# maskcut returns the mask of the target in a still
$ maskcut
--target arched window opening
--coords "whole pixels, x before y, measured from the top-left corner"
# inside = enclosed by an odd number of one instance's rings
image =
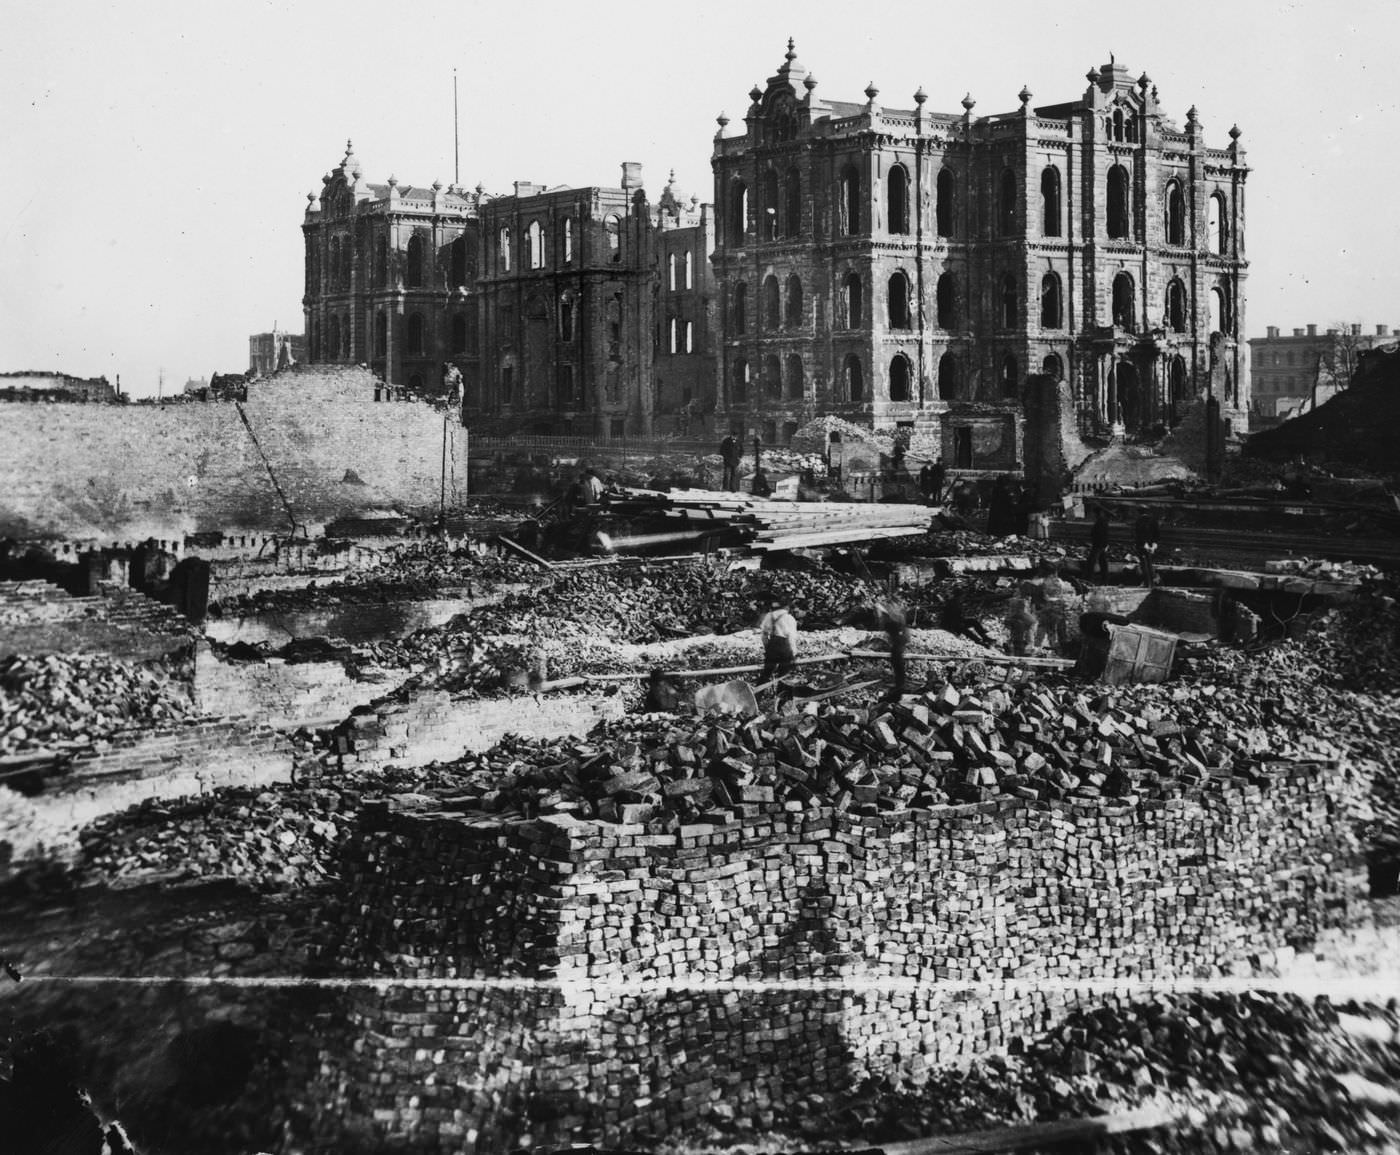
[[[683,287],[687,290],[693,289],[693,266],[692,253],[688,251],[683,254]]]
[[[1122,165],[1114,165],[1109,170],[1107,188],[1107,234],[1110,239],[1128,238],[1129,234],[1130,216],[1129,193],[1129,182],[1127,170]]]
[[[1228,247],[1228,228],[1226,202],[1223,195],[1218,192],[1211,195],[1208,205],[1208,214],[1207,229],[1211,251],[1218,254],[1226,254]]]
[[[374,247],[374,260],[373,279],[375,284],[380,287],[388,287],[390,278],[390,243],[387,235],[381,235]]]
[[[1124,114],[1121,108],[1114,111],[1112,118],[1112,140],[1120,142],[1124,141]]]
[[[1112,286],[1112,324],[1129,332],[1135,331],[1135,287],[1132,277],[1124,271],[1115,276]]]
[[[943,168],[939,173],[936,184],[936,230],[939,237],[950,237],[954,235],[955,213],[955,181],[952,171]]]
[[[681,345],[681,324],[679,319],[673,316],[667,319],[667,353],[674,355],[680,351]]]
[[[787,396],[789,400],[803,400],[805,393],[805,378],[803,364],[801,356],[797,354],[789,354],[786,360],[786,374]]]
[[[1185,360],[1181,355],[1173,356],[1170,366],[1169,375],[1170,397],[1174,412],[1189,402],[1189,386]]]
[[[1227,336],[1232,334],[1232,321],[1230,296],[1224,286],[1216,286],[1211,289],[1211,296],[1213,331],[1218,331]]]
[[[1003,278],[1001,288],[1001,318],[1004,327],[1014,327],[1019,323],[1020,311],[1018,304],[1019,290],[1015,276],[1008,272]]]
[[[910,388],[911,368],[909,359],[902,354],[898,354],[891,361],[889,371],[889,399],[893,402],[906,402],[910,400]]]
[[[530,269],[542,269],[545,264],[545,236],[543,228],[538,221],[532,221],[527,229],[526,238],[528,265]]]
[[[405,288],[418,288],[422,286],[424,278],[424,241],[422,235],[415,232],[408,241],[405,263]]]
[[[1180,183],[1174,180],[1169,182],[1166,189],[1165,220],[1166,243],[1175,246],[1183,246],[1186,242],[1186,222],[1184,197]]]
[[[998,212],[998,231],[1000,236],[1010,236],[1016,233],[1016,219],[1017,183],[1015,173],[1009,168],[1003,170],[1000,181]]]
[[[610,214],[605,217],[604,222],[608,248],[611,255],[610,259],[614,262],[619,262],[621,258],[621,220],[617,214]]]
[[[562,223],[562,260],[564,264],[572,264],[574,257],[574,223],[572,217],[566,217]]]
[[[576,306],[573,295],[566,293],[560,297],[559,314],[559,321],[560,339],[564,342],[570,342],[574,340]]]
[[[940,400],[947,401],[954,401],[958,399],[959,393],[959,368],[956,356],[949,352],[942,355],[938,363],[937,374],[938,392]]]
[[[467,282],[467,244],[465,236],[459,236],[451,244],[450,255],[451,282],[453,286],[465,286]]]
[[[462,354],[467,352],[467,340],[468,332],[466,316],[462,314],[456,314],[452,316],[450,336],[451,347],[453,354]]]
[[[791,169],[786,173],[785,184],[784,229],[786,237],[795,237],[801,235],[802,217],[802,192],[800,175],[796,169]]]
[[[406,328],[406,341],[407,351],[410,356],[422,356],[425,351],[425,324],[423,316],[418,313],[413,313],[408,318]]]
[[[668,282],[668,290],[675,291],[678,286],[678,255],[672,251],[667,258]]]
[[[939,327],[949,331],[958,326],[957,287],[956,278],[952,272],[945,272],[939,278],[936,288],[936,299],[937,321]]]
[[[727,239],[730,246],[739,247],[743,245],[747,229],[748,211],[747,187],[742,180],[735,180],[730,184],[727,208]]]
[[[502,227],[499,234],[500,263],[502,271],[509,272],[512,266],[511,237],[511,231],[509,227]]]
[[[694,352],[694,322],[686,319],[683,323],[682,344],[683,352],[689,354]]]
[[[1045,356],[1042,363],[1042,373],[1054,381],[1061,381],[1064,376],[1064,368],[1062,358],[1057,353],[1050,353]]]
[[[1016,396],[1018,383],[1018,365],[1016,357],[1008,354],[1002,359],[1000,381],[1003,396],[1010,397]]]
[[[734,404],[746,404],[748,399],[749,379],[749,366],[747,360],[741,358],[733,365],[732,380],[732,400]]]
[[[782,395],[782,372],[779,357],[774,354],[768,354],[764,360],[764,384],[766,396],[772,400],[780,400]]]
[[[330,285],[333,290],[339,288],[340,250],[340,237],[331,237],[328,248],[328,265],[330,276]]]
[[[334,360],[339,358],[340,350],[340,327],[338,318],[333,315],[328,319],[326,328],[327,334],[327,359]]]
[[[342,317],[340,332],[340,356],[344,359],[348,359],[351,354],[351,345],[353,334],[353,328],[350,317],[347,315]]]
[[[800,278],[795,274],[791,274],[788,279],[786,289],[786,328],[801,328],[804,322],[803,309],[803,292]]]
[[[1171,332],[1182,333],[1186,331],[1187,311],[1186,295],[1183,283],[1175,278],[1167,285],[1165,309],[1166,326]]]
[[[901,272],[897,272],[890,279],[888,285],[888,326],[893,329],[911,329],[910,296],[908,278]]]
[[[844,327],[854,329],[861,327],[863,320],[863,285],[859,274],[852,272],[847,274],[843,282],[844,318]]]
[[[731,327],[734,334],[744,334],[746,330],[747,297],[746,286],[745,282],[737,282],[733,288]]]
[[[1042,171],[1041,182],[1042,234],[1047,237],[1058,237],[1062,235],[1061,216],[1061,179],[1057,167],[1049,166]]]
[[[1054,272],[1047,272],[1042,279],[1040,295],[1040,324],[1043,329],[1058,329],[1063,327],[1062,295],[1060,278]]]
[[[777,173],[769,168],[763,175],[763,193],[761,227],[762,240],[771,241],[779,237],[779,182]]]
[[[863,384],[863,370],[859,357],[854,354],[848,354],[845,359],[843,376],[844,380],[846,399],[853,402],[859,402],[863,400],[864,389]]]
[[[781,308],[779,283],[775,275],[771,274],[764,280],[763,293],[763,328],[770,331],[778,329],[781,324]]]
[[[388,318],[385,312],[380,311],[375,314],[373,347],[375,356],[382,357],[387,356],[388,332]]]
[[[860,177],[856,168],[847,166],[841,175],[840,232],[844,235],[855,235],[859,233],[861,217]]]
[[[890,170],[887,177],[887,212],[888,232],[892,234],[906,234],[910,232],[909,217],[908,172],[902,165],[895,165]]]

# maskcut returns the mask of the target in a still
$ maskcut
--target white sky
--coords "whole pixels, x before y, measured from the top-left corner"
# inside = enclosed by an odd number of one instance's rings
[[[1014,0],[968,6],[897,0],[805,0],[781,5],[725,0],[687,6],[621,0],[596,6],[570,0],[269,3],[172,0],[33,0],[8,6],[0,30],[0,137],[7,163],[0,185],[0,369],[45,369],[115,377],[134,395],[154,394],[159,372],[176,392],[187,377],[247,369],[247,335],[273,327],[301,332],[301,223],[306,201],[352,137],[367,178],[423,184],[452,179],[452,68],[459,68],[463,183],[505,192],[516,179],[552,184],[617,185],[622,160],[638,160],[653,199],[673,166],[683,190],[713,200],[709,155],[718,112],[741,121],[750,87],[777,71],[790,34],[827,99],[858,100],[872,78],[889,107],[909,107],[920,83],[934,111],[955,111],[969,90],[981,115],[1015,109],[1024,83],[1040,104],[1078,98],[1086,71],[1114,54],[1135,75],[1147,71],[1177,121],[1196,103],[1211,147],[1224,147],[1236,121],[1249,156],[1247,333],[1343,320],[1400,325],[1400,171],[1400,5],[1393,0],[1172,0],[1154,5]]]

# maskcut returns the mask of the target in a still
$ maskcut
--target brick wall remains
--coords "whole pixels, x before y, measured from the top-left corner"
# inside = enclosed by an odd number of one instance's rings
[[[464,1135],[479,1130],[507,1149],[527,1130],[537,1143],[580,1137],[617,1144],[675,1132],[717,1107],[758,1126],[793,1095],[849,1087],[868,1075],[918,1084],[933,1067],[1000,1052],[1049,1027],[1094,984],[1132,985],[1242,973],[1356,915],[1366,880],[1347,810],[1368,788],[1347,766],[1279,763],[1253,779],[1225,778],[1142,800],[993,801],[876,817],[759,803],[740,821],[665,831],[555,817],[508,821],[438,809],[371,808],[347,855],[348,927],[340,959],[351,972],[429,981],[358,992],[349,1002],[349,1024],[364,1046],[322,1050],[322,1060],[359,1104],[352,1110],[342,1088],[327,1107],[340,1125],[374,1141],[407,1137],[421,1150],[456,1149]],[[525,991],[434,986],[431,981],[507,975],[540,981]],[[529,1045],[528,1071],[509,1072],[511,1040]],[[462,1073],[455,1086],[423,1079],[446,1060]]]
[[[16,654],[32,655],[101,653],[117,658],[137,661],[154,659],[191,646],[195,635],[188,621],[176,611],[137,592],[114,586],[104,586],[100,594],[90,597],[73,597],[57,586],[45,581],[0,582],[0,657]]]

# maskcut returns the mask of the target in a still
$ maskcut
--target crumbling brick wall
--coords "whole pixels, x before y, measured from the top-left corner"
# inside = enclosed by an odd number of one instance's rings
[[[439,810],[372,809],[347,854],[348,903],[340,960],[347,971],[426,982],[357,992],[346,1003],[348,1029],[369,1043],[321,1055],[341,1087],[327,1108],[341,1126],[364,1137],[408,1136],[423,1150],[450,1149],[476,1129],[507,1150],[527,1126],[537,1142],[579,1137],[628,1142],[682,1128],[717,1103],[762,1127],[765,1111],[803,1091],[847,1087],[867,1074],[918,1083],[931,1067],[1002,1051],[1051,1024],[1093,984],[1217,977],[1256,965],[1354,916],[1365,889],[1358,844],[1344,813],[1367,785],[1347,766],[1277,764],[1262,782],[1227,778],[1156,799],[1043,802],[1010,799],[877,817],[757,804],[741,821],[663,832],[556,817],[509,821]],[[470,977],[539,979],[526,990],[469,989],[431,983]],[[457,1085],[427,1085],[420,1076],[445,1061],[462,1064]],[[509,1078],[509,1042],[530,1046],[528,1068]],[[550,1106],[531,1123],[521,1117],[528,1100]]]
[[[57,586],[45,581],[0,582],[0,657],[16,654],[32,655],[101,653],[117,658],[137,661],[155,659],[192,646],[194,635],[189,623],[177,612],[136,592],[109,586],[93,597],[73,597]]]

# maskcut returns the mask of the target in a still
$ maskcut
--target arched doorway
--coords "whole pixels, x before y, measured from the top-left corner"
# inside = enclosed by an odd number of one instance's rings
[[[1150,415],[1147,400],[1140,385],[1139,375],[1132,363],[1126,360],[1119,360],[1114,368],[1116,386],[1117,412],[1113,415],[1115,422],[1121,424],[1128,430],[1136,430],[1142,427]]]

